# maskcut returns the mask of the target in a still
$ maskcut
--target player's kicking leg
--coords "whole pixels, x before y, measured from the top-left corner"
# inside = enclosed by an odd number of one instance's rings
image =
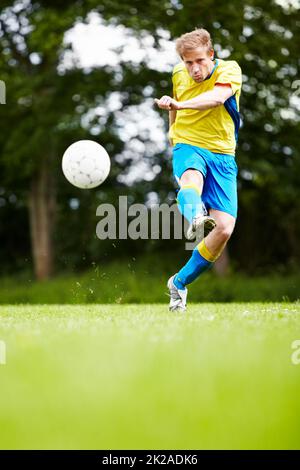
[[[168,286],[170,294],[170,302],[169,309],[172,311],[184,311],[186,308],[187,288],[186,286],[192,282],[211,267],[220,255],[223,250],[233,231],[236,219],[231,214],[216,210],[211,210],[210,213],[216,222],[216,226],[212,232],[199,243],[192,253],[192,255],[188,261],[178,273],[170,278],[168,282]]]

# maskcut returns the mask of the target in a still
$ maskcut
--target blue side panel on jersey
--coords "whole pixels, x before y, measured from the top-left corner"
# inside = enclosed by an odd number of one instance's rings
[[[224,104],[225,108],[231,117],[234,123],[235,129],[235,135],[236,143],[238,140],[238,133],[240,126],[240,115],[238,109],[235,95],[234,95],[230,97],[230,98],[226,100]]]

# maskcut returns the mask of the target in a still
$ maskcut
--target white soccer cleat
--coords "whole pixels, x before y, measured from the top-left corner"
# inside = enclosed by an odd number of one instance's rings
[[[195,240],[196,239],[200,241],[201,240],[205,237],[215,228],[216,224],[216,222],[214,218],[210,216],[201,214],[195,217],[194,217],[187,231],[186,238],[191,241]]]
[[[167,286],[170,292],[170,297],[169,310],[172,311],[179,311],[184,312],[186,309],[186,303],[187,295],[188,291],[187,288],[183,289],[184,290],[179,289],[175,286],[173,281],[176,275],[175,273],[168,281]]]

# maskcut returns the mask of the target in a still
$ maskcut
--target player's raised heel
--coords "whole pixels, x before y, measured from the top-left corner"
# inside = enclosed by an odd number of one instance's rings
[[[191,241],[195,240],[196,239],[200,241],[201,240],[205,237],[215,228],[216,224],[216,222],[214,218],[210,216],[202,215],[202,214],[193,218],[193,219],[187,231],[187,233],[186,238]]]
[[[170,294],[170,298],[169,309],[171,311],[178,311],[183,312],[186,310],[187,288],[183,289],[184,290],[179,289],[175,286],[173,281],[176,275],[175,273],[168,281],[167,286],[169,290]]]

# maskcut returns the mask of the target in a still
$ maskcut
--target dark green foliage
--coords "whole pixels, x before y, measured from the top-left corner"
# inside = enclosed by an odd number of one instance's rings
[[[2,278],[0,289],[0,304],[82,304],[89,303],[105,304],[159,303],[164,304],[167,313],[168,300],[166,282],[170,274],[176,271],[183,260],[166,254],[163,258],[160,254],[137,252],[136,257],[126,257],[121,255],[118,260],[111,261],[111,254],[116,248],[111,244],[106,247],[111,250],[108,256],[103,255],[100,261],[91,265],[89,270],[75,275],[66,274],[57,276],[54,280],[43,282],[36,282],[28,272],[17,278]],[[253,277],[240,274],[234,274],[221,278],[211,272],[206,274],[199,280],[189,286],[189,306],[194,302],[290,302],[299,302],[299,294],[300,278],[299,274],[291,274],[283,276],[273,274]],[[70,265],[75,259],[70,259],[67,264]]]
[[[161,171],[153,181],[137,181],[134,186],[126,187],[116,180],[120,173],[128,172],[136,163],[130,160],[119,161],[114,158],[123,151],[124,144],[119,137],[115,114],[110,111],[97,136],[90,133],[90,128],[98,122],[97,117],[84,129],[81,124],[82,116],[90,109],[98,105],[104,105],[111,92],[122,91],[122,111],[144,102],[144,88],[150,84],[153,89],[152,97],[171,92],[170,75],[149,69],[146,62],[134,67],[132,63],[121,63],[121,78],[116,79],[116,69],[108,66],[87,70],[75,69],[59,72],[57,67],[64,49],[70,47],[62,42],[64,33],[78,21],[85,21],[90,10],[98,11],[109,24],[122,24],[133,29],[143,45],[143,37],[149,32],[154,36],[158,48],[159,28],[169,30],[172,39],[197,26],[204,26],[212,33],[217,56],[223,57],[224,50],[228,50],[229,57],[238,61],[242,67],[244,80],[241,108],[243,121],[237,154],[240,169],[239,184],[240,211],[238,224],[230,245],[230,252],[234,267],[252,272],[299,265],[300,258],[299,240],[300,232],[300,193],[299,122],[296,111],[290,115],[281,111],[290,107],[290,98],[295,91],[292,87],[299,73],[298,51],[300,18],[299,11],[290,7],[284,9],[273,1],[253,0],[242,2],[176,0],[163,2],[156,0],[121,2],[106,0],[98,3],[94,0],[61,2],[54,0],[33,1],[16,10],[17,2],[2,2],[0,46],[0,78],[7,83],[7,105],[0,107],[0,157],[1,191],[17,196],[8,204],[0,206],[1,227],[1,270],[5,272],[10,267],[28,266],[24,260],[30,258],[28,223],[24,221],[30,182],[43,159],[47,160],[56,180],[57,210],[55,234],[57,269],[73,269],[87,266],[92,262],[99,262],[105,256],[112,258],[126,251],[132,255],[149,251],[158,252],[170,248],[180,250],[180,242],[117,241],[114,247],[112,242],[101,242],[95,238],[96,217],[95,213],[98,202],[116,202],[119,194],[129,194],[134,202],[143,202],[149,192],[156,191],[161,201],[171,202],[175,195],[168,152],[151,156],[151,163],[161,165]],[[81,191],[67,184],[61,174],[60,165],[62,153],[69,144],[81,138],[92,138],[102,143],[110,153],[113,163],[111,176],[99,190]],[[17,30],[11,30],[7,25],[8,16],[20,22]],[[72,210],[69,203],[72,198],[77,198],[80,204],[78,210]],[[37,53],[41,63],[33,63],[30,59],[32,53]],[[11,217],[14,221],[15,230],[6,221]],[[20,239],[17,227],[21,227],[24,236]],[[13,254],[10,246],[19,246]],[[137,136],[141,140],[147,142],[147,137]],[[26,22],[33,27],[26,30]]]

